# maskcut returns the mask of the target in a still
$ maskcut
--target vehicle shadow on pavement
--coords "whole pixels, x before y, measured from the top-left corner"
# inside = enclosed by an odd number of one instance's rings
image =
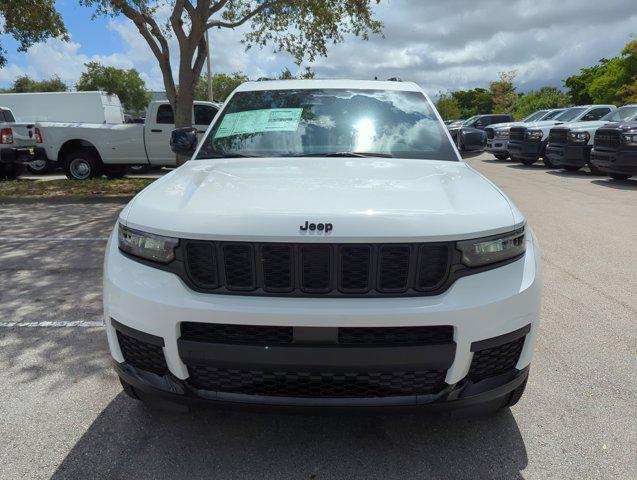
[[[591,182],[597,185],[620,190],[628,190],[637,191],[637,180],[616,180],[609,178],[604,179],[598,179]]]
[[[459,420],[421,415],[326,415],[318,416],[214,410],[201,410],[187,414],[171,414],[151,410],[121,393],[104,409],[66,457],[51,478],[55,480],[82,478],[189,478],[261,478],[292,479],[362,478],[366,479],[413,478],[505,478],[509,479],[522,478],[520,473],[528,464],[526,449],[515,419],[510,411],[484,418]]]

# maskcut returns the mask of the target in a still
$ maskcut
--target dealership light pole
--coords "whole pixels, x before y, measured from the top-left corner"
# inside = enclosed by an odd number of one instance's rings
[[[213,100],[213,89],[212,85],[211,64],[211,57],[210,50],[209,33],[207,28],[205,34],[206,35],[207,55],[207,76],[208,98],[211,103]]]

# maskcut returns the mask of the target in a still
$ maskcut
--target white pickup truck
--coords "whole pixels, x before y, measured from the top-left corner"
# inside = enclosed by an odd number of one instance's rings
[[[174,117],[172,108],[167,101],[154,101],[149,105],[145,124],[105,124],[50,122],[41,122],[37,124],[42,137],[47,159],[53,162],[59,162],[69,179],[83,180],[100,176],[104,174],[111,178],[123,177],[128,165],[172,166],[176,164],[176,158],[169,145],[171,132],[174,128]],[[193,106],[193,124],[201,134],[205,131],[219,110],[219,105],[210,102],[196,101]]]
[[[38,146],[41,140],[39,129],[32,123],[20,123],[15,121],[15,117],[10,109],[5,107],[0,107],[0,180],[11,180],[17,178],[24,170],[27,162],[33,161],[41,150]]]

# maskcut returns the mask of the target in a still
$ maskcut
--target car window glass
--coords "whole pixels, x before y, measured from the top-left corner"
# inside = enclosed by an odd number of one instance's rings
[[[217,112],[217,108],[207,105],[199,105],[195,104],[193,108],[194,108],[194,125],[209,125],[212,121]]]
[[[600,119],[611,122],[620,122],[632,120],[637,117],[637,106],[626,106],[610,112]]]
[[[159,106],[157,113],[156,123],[161,124],[174,124],[174,115],[173,110],[170,104],[163,104]]]
[[[4,121],[12,123],[16,122],[15,121],[15,119],[11,111],[7,110],[2,110],[3,117]]]
[[[555,118],[559,115],[565,111],[563,109],[559,109],[551,112],[549,112],[540,119],[543,120],[550,120]]]
[[[591,111],[584,116],[583,120],[588,121],[592,121],[597,120],[601,118],[610,112],[610,108],[605,107],[607,108],[599,108],[591,110]]]

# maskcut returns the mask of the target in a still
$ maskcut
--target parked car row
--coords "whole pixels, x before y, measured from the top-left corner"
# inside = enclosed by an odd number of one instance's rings
[[[626,179],[637,174],[637,105],[626,105],[619,108],[613,105],[582,105],[563,109],[541,110],[518,122],[505,122],[484,124],[496,116],[478,116],[468,119],[461,125],[448,127],[451,135],[461,152],[484,151],[491,153],[499,160],[505,160],[510,157],[512,161],[530,165],[541,159],[547,167],[575,171],[587,165],[593,174],[604,174],[616,179]]]

